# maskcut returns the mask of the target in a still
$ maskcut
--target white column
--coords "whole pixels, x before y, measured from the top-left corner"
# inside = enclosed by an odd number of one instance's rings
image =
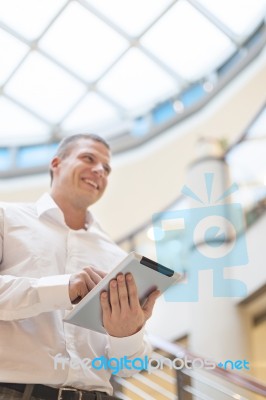
[[[188,169],[186,185],[188,189],[184,190],[189,196],[190,220],[189,218],[190,232],[194,231],[191,251],[192,258],[189,264],[188,283],[192,275],[194,282],[198,281],[198,300],[190,303],[191,322],[190,343],[191,351],[213,359],[218,362],[222,361],[244,359],[248,357],[244,325],[234,297],[244,295],[245,286],[242,282],[230,281],[230,270],[238,264],[238,257],[240,266],[245,259],[244,248],[245,243],[241,243],[238,252],[234,251],[235,241],[235,230],[234,219],[236,215],[230,214],[230,196],[217,201],[231,186],[229,171],[223,156],[223,152],[218,142],[207,142],[201,143],[200,156]],[[233,209],[233,214],[239,211]],[[242,247],[244,251],[240,255]]]

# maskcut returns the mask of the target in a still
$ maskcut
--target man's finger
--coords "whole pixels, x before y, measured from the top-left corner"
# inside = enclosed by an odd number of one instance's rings
[[[156,299],[161,295],[159,294],[161,294],[159,290],[156,290],[152,292],[148,297],[142,308],[144,313],[145,313],[146,321],[152,314],[153,308],[155,304]]]
[[[108,293],[105,291],[101,293],[100,298],[101,305],[103,313],[103,320],[105,317],[110,318],[111,313],[111,309],[108,297]]]
[[[121,312],[123,312],[127,313],[129,309],[129,297],[127,285],[125,280],[125,276],[123,274],[119,274],[117,277],[118,292],[120,305],[121,308]]]
[[[102,279],[102,277],[98,274],[98,270],[97,272],[93,270],[91,269],[93,268],[85,268],[82,270],[84,270],[92,281],[96,284],[98,284]]]
[[[127,284],[129,301],[131,309],[136,309],[138,306],[139,308],[139,302],[137,288],[135,281],[132,275],[133,274],[128,273],[126,276],[126,280]]]
[[[91,269],[96,273],[102,278],[104,278],[107,274],[108,273],[101,270],[99,270],[95,267],[91,266]]]
[[[110,302],[112,313],[119,314],[120,314],[120,305],[118,293],[117,283],[116,279],[112,279],[114,280],[111,280],[109,285],[110,297]]]

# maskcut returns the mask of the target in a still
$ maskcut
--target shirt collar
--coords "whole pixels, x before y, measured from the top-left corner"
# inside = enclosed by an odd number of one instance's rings
[[[39,218],[44,214],[52,214],[61,222],[65,225],[64,215],[60,208],[58,206],[49,193],[45,193],[36,201],[37,214]],[[87,210],[86,221],[86,230],[89,229],[90,225],[94,222],[94,218],[89,210]]]
[[[45,193],[36,201],[37,213],[38,217],[39,217],[43,214],[53,209],[58,209],[58,211],[61,211],[49,193]]]

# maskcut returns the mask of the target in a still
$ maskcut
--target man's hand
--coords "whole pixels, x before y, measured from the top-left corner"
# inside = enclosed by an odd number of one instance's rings
[[[111,281],[109,286],[110,294],[110,299],[108,299],[108,294],[106,291],[101,293],[101,303],[103,314],[103,324],[109,335],[117,337],[123,337],[133,335],[141,329],[147,320],[152,315],[152,311],[156,300],[160,295],[160,291],[158,290],[153,291],[148,297],[144,305],[141,307],[139,302],[137,288],[133,277],[130,273],[125,276],[121,274]]]
[[[98,284],[101,279],[107,275],[105,272],[98,270],[93,267],[88,267],[77,273],[70,276],[69,287],[69,296],[72,304],[76,304],[94,287]]]

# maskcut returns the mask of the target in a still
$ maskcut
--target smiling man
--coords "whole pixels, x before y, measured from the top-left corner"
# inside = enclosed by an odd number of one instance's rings
[[[110,383],[111,370],[97,370],[81,368],[77,361],[83,359],[92,359],[103,356],[107,358],[120,358],[125,356],[129,359],[142,358],[149,352],[150,348],[144,337],[144,328],[146,320],[151,316],[154,304],[158,294],[155,290],[150,296],[144,307],[140,306],[133,277],[120,275],[110,283],[110,301],[106,293],[102,294],[101,301],[106,335],[63,323],[64,315],[77,303],[110,271],[127,255],[104,232],[90,211],[89,207],[100,199],[106,188],[110,171],[110,148],[102,138],[91,134],[80,134],[68,137],[60,143],[58,150],[50,165],[51,183],[50,194],[46,193],[34,204],[1,204],[0,209],[0,353],[1,360],[0,373],[0,399],[64,399],[71,400],[114,399],[112,387]],[[62,368],[55,368],[54,359],[59,354],[67,361]],[[128,376],[132,371],[126,369],[119,372],[121,376]]]
[[[51,195],[64,213],[66,218],[73,218],[73,221],[66,221],[69,227],[73,229],[83,228],[84,226],[87,208],[100,199],[106,188],[108,181],[108,177],[111,171],[110,162],[111,155],[109,147],[106,142],[99,139],[85,139],[83,135],[79,135],[81,139],[75,140],[76,136],[68,138],[60,145],[56,155],[51,162],[51,170],[52,182]]]

